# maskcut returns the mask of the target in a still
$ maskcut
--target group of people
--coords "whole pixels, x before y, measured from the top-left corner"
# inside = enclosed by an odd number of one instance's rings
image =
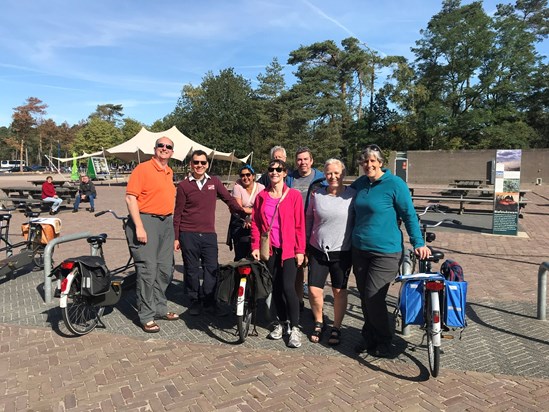
[[[267,338],[280,339],[286,334],[288,347],[300,348],[302,337],[298,322],[303,304],[304,271],[308,270],[309,299],[315,325],[308,337],[312,343],[320,342],[326,329],[323,312],[323,290],[329,273],[334,296],[334,317],[328,340],[329,345],[340,344],[343,318],[347,307],[347,283],[352,269],[356,278],[364,319],[362,331],[363,341],[355,350],[381,357],[390,356],[392,337],[385,300],[390,283],[398,272],[404,241],[397,219],[403,220],[412,245],[421,259],[427,257],[431,252],[424,244],[416,214],[406,183],[384,167],[385,160],[379,147],[375,145],[366,146],[359,159],[365,174],[348,186],[344,185],[346,167],[339,159],[327,159],[322,172],[312,167],[314,161],[312,152],[307,148],[300,148],[295,155],[295,169],[291,170],[286,161],[286,151],[280,146],[273,147],[267,171],[256,182],[254,169],[248,164],[239,169],[239,177],[231,194],[218,178],[207,173],[209,162],[205,152],[198,150],[191,154],[191,173],[175,187],[168,161],[173,153],[174,143],[166,136],[155,142],[155,153],[152,159],[137,166],[130,178],[126,192],[126,200],[130,216],[127,232],[138,275],[137,298],[139,319],[144,331],[151,333],[161,330],[157,320],[178,320],[180,315],[168,311],[165,292],[174,274],[174,251],[181,251],[184,264],[184,283],[191,300],[189,315],[198,315],[204,310],[219,317],[225,314],[215,301],[216,275],[218,263],[218,250],[215,223],[216,199],[222,199],[232,213],[228,239],[235,252],[235,261],[246,257],[261,260],[260,247],[262,235],[269,232],[269,256],[265,262],[273,278],[272,307],[275,322]]]
[[[80,178],[78,191],[77,191],[72,212],[75,213],[79,211],[79,206],[81,202],[90,202],[89,212],[95,212],[94,203],[97,193],[93,183],[87,175],[82,175]],[[53,176],[47,176],[46,180],[42,185],[41,200],[46,203],[52,203],[49,211],[50,215],[54,215],[58,213],[62,203],[63,203],[63,199],[59,197],[53,183]]]

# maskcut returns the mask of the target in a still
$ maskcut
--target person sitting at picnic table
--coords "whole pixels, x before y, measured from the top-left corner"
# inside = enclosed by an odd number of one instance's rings
[[[58,210],[62,202],[62,200],[56,193],[55,187],[52,182],[53,182],[52,176],[47,176],[46,181],[42,185],[42,191],[41,198],[44,202],[53,203],[50,210],[50,215],[54,215],[58,213]]]
[[[81,201],[88,202],[90,203],[90,208],[89,210],[92,214],[94,211],[94,201],[97,196],[96,190],[94,185],[87,175],[83,175],[80,182],[79,186],[79,190],[76,195],[75,200],[74,207],[72,212],[75,213],[79,211],[79,205]]]

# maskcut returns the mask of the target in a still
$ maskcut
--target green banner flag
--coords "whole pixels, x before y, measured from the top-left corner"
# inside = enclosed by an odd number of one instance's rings
[[[79,176],[78,167],[76,156],[77,156],[74,152],[73,154],[73,163],[71,173],[71,179],[72,181],[76,181],[79,180]]]

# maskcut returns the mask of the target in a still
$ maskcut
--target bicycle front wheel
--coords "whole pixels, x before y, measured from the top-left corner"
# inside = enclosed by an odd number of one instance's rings
[[[439,373],[440,363],[440,347],[434,345],[433,339],[435,331],[434,325],[432,305],[431,299],[431,295],[428,291],[425,296],[426,316],[425,314],[426,326],[427,346],[429,366],[430,372],[433,377],[437,377]]]
[[[62,315],[64,323],[69,331],[74,334],[79,336],[87,334],[94,330],[98,324],[104,310],[104,306],[97,306],[92,303],[92,297],[88,296],[83,296],[81,292],[81,273],[77,270],[69,292],[66,307],[62,308]]]

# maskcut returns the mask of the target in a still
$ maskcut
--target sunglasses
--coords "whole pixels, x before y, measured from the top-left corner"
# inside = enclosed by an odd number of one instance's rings
[[[278,173],[282,173],[280,172],[284,171],[284,168],[280,167],[269,167],[268,170],[269,173],[272,173],[276,171]]]
[[[250,177],[253,175],[250,173],[243,173],[239,175],[241,176],[240,177],[244,178],[245,177]]]
[[[157,143],[156,146],[158,148],[166,148],[168,150],[173,150],[173,145],[161,143]]]
[[[380,152],[381,154],[381,150],[380,147],[374,144],[368,146],[367,145],[366,150],[370,150]]]
[[[207,165],[208,162],[207,161],[199,160],[194,160],[191,162],[195,165]]]

